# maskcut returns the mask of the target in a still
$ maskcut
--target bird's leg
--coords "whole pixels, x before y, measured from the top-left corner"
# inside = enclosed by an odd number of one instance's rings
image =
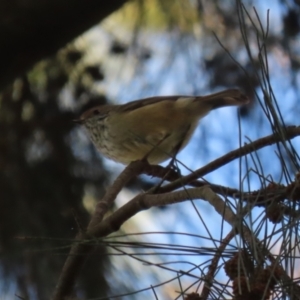
[[[181,173],[176,161],[176,157],[182,145],[182,142],[184,141],[180,141],[174,149],[173,151],[174,153],[172,156],[171,160],[165,169],[166,169],[166,173],[165,174],[161,179],[161,180],[155,188],[155,192],[156,191],[160,188],[162,184],[168,176],[172,173],[174,174],[174,171],[180,178],[181,174]]]

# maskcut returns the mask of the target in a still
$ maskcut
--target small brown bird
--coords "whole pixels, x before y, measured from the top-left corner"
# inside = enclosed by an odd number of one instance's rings
[[[238,90],[231,89],[210,95],[204,96],[169,96],[155,97],[138,100],[122,105],[103,105],[92,108],[83,113],[77,121],[85,126],[89,133],[92,141],[100,152],[107,157],[113,160],[124,164],[128,164],[133,161],[146,158],[150,164],[158,164],[174,156],[187,145],[200,119],[210,112],[211,110],[225,106],[236,106],[243,105],[249,102],[247,97]]]

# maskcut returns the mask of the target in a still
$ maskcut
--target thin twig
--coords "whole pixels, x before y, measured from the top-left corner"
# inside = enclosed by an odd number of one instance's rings
[[[213,284],[213,279],[215,278],[215,274],[217,269],[218,263],[221,257],[223,252],[228,245],[232,239],[237,233],[236,230],[232,229],[227,235],[220,243],[220,245],[215,254],[212,260],[207,273],[204,278],[204,282],[205,282],[200,298],[204,300],[208,299],[209,294],[212,286]]]
[[[97,204],[94,215],[93,215],[86,232],[81,231],[77,236],[76,239],[72,246],[69,254],[66,260],[56,286],[52,300],[60,300],[71,294],[77,277],[84,263],[88,257],[88,255],[96,247],[90,242],[93,235],[93,230],[99,222],[101,222],[106,212],[110,208],[121,189],[130,180],[141,173],[147,161],[136,161],[127,166],[123,172],[119,176],[108,190],[103,199]]]
[[[263,148],[281,141],[283,136],[279,136],[276,132],[270,135],[259,139],[251,143],[232,151],[208,164],[201,168],[188,175],[181,178],[167,185],[160,188],[158,192],[161,193],[165,193],[181,187],[217,169],[227,164],[236,159]],[[291,139],[296,137],[300,135],[300,126],[291,126],[286,128],[286,132],[285,139]]]

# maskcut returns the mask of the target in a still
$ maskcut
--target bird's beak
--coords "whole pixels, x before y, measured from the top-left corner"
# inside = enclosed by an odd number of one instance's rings
[[[76,119],[72,120],[73,122],[81,125],[84,123],[82,119]]]

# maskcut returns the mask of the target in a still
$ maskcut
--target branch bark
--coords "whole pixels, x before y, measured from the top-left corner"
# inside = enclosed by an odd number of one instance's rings
[[[55,300],[62,300],[71,295],[75,282],[80,271],[89,254],[94,250],[95,246],[92,242],[95,236],[94,232],[94,228],[100,221],[100,224],[105,214],[113,203],[118,193],[119,193],[123,186],[134,177],[140,174],[145,166],[146,161],[136,161],[127,166],[123,172],[119,176],[108,190],[102,201],[97,204],[94,215],[93,215],[86,232],[80,232],[77,236],[64,265],[61,273],[52,299]]]
[[[149,166],[143,161],[138,161],[129,165],[117,179],[101,201],[97,205],[96,209],[86,232],[82,232],[78,235],[76,243],[73,245],[65,264],[57,285],[53,300],[60,300],[71,293],[77,276],[88,255],[94,248],[94,243],[93,239],[103,237],[119,229],[122,224],[137,213],[141,211],[155,206],[159,206],[177,203],[188,200],[201,199],[208,201],[217,211],[222,217],[227,222],[249,243],[251,247],[258,247],[259,241],[248,228],[242,225],[243,216],[238,217],[210,187],[206,186],[181,190],[173,192],[169,189],[175,189],[194,181],[199,177],[237,158],[272,144],[280,141],[280,136],[273,134],[231,152],[189,175],[180,178],[164,187],[151,189],[146,193],[139,194],[125,205],[103,220],[104,215],[115,199],[120,190],[129,180],[145,171],[149,170]],[[289,127],[287,130],[287,140],[300,134],[300,127]],[[262,256],[270,255],[267,249],[261,249]],[[283,270],[285,281],[292,282]],[[216,189],[222,189],[217,185]]]
[[[228,153],[199,169],[184,177],[182,177],[167,185],[159,189],[159,193],[165,193],[171,191],[175,189],[180,188],[189,183],[225,165],[236,159],[244,156],[251,153],[263,148],[282,141],[282,136],[276,133],[275,133],[257,140]],[[294,138],[300,135],[300,126],[291,126],[286,128],[284,140],[289,140]]]

